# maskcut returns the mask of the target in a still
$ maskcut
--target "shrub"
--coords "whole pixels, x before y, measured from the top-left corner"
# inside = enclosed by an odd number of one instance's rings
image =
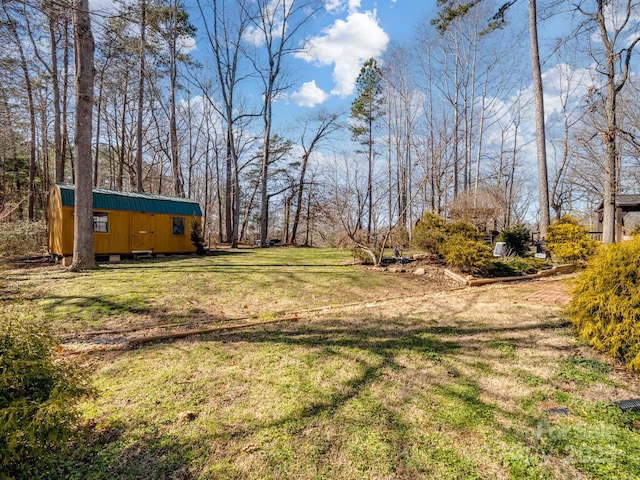
[[[447,265],[457,268],[462,272],[473,273],[480,273],[486,271],[492,259],[492,253],[490,248],[487,244],[480,240],[467,238],[463,234],[459,233],[447,239],[439,250]]]
[[[585,270],[578,276],[571,301],[567,308],[570,320],[576,325],[579,335],[590,342],[592,346],[624,361],[630,370],[640,372],[640,272],[638,268],[640,264],[640,238],[633,241],[606,245],[588,264]]]
[[[462,221],[451,223],[446,225],[446,232],[448,236],[453,237],[461,237],[470,240],[479,241],[483,239],[483,235],[479,233],[476,227],[470,223]]]
[[[47,227],[44,221],[33,222],[27,221],[18,221],[16,222],[2,222],[0,225],[0,256],[8,257],[41,254],[44,252],[44,247],[47,242]]]
[[[488,271],[488,275],[492,277],[500,277],[517,276],[525,274],[533,274],[543,270],[551,268],[550,263],[545,259],[540,259],[532,257],[528,257],[526,258],[513,258],[505,261],[499,260],[495,260],[489,264]]]
[[[576,220],[569,216],[564,216],[548,228],[547,233],[548,249],[556,261],[580,264],[584,262],[595,253],[598,242],[590,238],[587,232]]]
[[[445,223],[443,219],[437,215],[432,213],[425,213],[419,221],[417,222],[413,232],[412,243],[415,248],[436,254],[446,237],[446,232]]]
[[[363,265],[375,265],[376,261],[380,254],[380,250],[373,250],[364,248],[359,246],[355,246],[352,250],[352,255],[355,260],[359,260]]]
[[[191,241],[196,248],[197,255],[205,255],[204,240],[202,234],[202,228],[201,223],[198,218],[192,216],[190,223],[190,237]]]
[[[523,257],[529,252],[529,248],[531,243],[529,230],[523,225],[518,224],[509,227],[505,227],[497,238],[498,241],[505,242],[509,253],[518,256]]]
[[[10,477],[23,478],[33,478],[38,469],[46,466],[50,458],[49,452],[63,447],[73,431],[78,415],[75,407],[82,397],[94,393],[88,382],[78,369],[54,359],[57,344],[45,326],[27,312],[19,312],[13,307],[4,307],[0,312],[0,471],[8,472]]]

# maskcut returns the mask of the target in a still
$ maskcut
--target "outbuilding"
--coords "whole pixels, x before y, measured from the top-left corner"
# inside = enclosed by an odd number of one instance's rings
[[[640,194],[619,194],[615,196],[615,218],[614,222],[615,226],[615,241],[619,242],[627,239],[626,235],[626,231],[629,226],[626,221],[626,217],[630,213],[637,216],[634,220],[637,222],[637,217],[640,212]],[[601,202],[598,209],[596,211],[598,214],[598,225],[600,237],[601,238],[603,227],[603,222],[604,202]],[[633,226],[635,222],[631,221],[631,226]]]
[[[191,240],[191,221],[201,222],[201,209],[198,203],[189,199],[133,192],[121,192],[97,188],[93,190],[93,217],[94,249],[95,255],[119,255],[187,253],[195,252],[196,248]],[[54,184],[49,193],[47,211],[48,218],[49,250],[52,255],[65,257],[73,255],[74,229],[74,185]]]

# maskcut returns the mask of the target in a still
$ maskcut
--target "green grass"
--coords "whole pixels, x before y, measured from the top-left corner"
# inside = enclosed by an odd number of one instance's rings
[[[574,356],[561,361],[559,371],[557,375],[560,379],[573,382],[578,386],[582,387],[592,385],[599,383],[613,383],[608,379],[606,374],[611,371],[611,367],[603,362],[593,359],[586,358],[582,356]]]
[[[301,315],[301,320],[199,336],[100,355],[75,355],[72,361],[86,364],[99,396],[82,404],[83,423],[73,447],[47,478],[98,479],[182,478],[187,479],[422,479],[486,479],[640,478],[640,413],[622,413],[605,400],[632,390],[606,363],[592,359],[567,328],[556,307],[532,304],[524,308],[511,290],[456,291],[444,296],[418,296],[433,293],[423,280],[344,266],[350,255],[336,250],[278,249],[244,251],[203,258],[186,258],[103,266],[98,270],[74,276],[58,268],[1,273],[14,301],[35,308],[62,332],[196,318],[223,322],[244,315],[268,316],[283,311],[401,296],[416,296],[416,301]],[[567,407],[571,416],[559,418],[544,413],[549,407]],[[11,311],[0,303],[0,314]]]
[[[224,320],[250,315],[272,314],[276,312],[353,302],[388,296],[423,294],[420,283],[414,279],[395,280],[395,288],[389,289],[389,279],[384,274],[354,268],[346,265],[351,259],[349,252],[329,249],[277,249],[224,251],[214,256],[195,258],[168,258],[144,262],[125,262],[118,264],[103,264],[99,269],[78,275],[59,270],[48,269],[31,275],[24,282],[24,288],[30,292],[31,299],[41,305],[49,319],[64,330],[78,331],[116,324],[124,325],[148,322],[150,318],[167,322],[181,322],[199,317],[204,320]]]

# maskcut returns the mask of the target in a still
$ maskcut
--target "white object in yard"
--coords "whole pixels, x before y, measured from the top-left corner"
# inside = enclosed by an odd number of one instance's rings
[[[500,257],[505,255],[507,250],[506,246],[506,242],[496,242],[493,252],[493,256],[496,257]]]

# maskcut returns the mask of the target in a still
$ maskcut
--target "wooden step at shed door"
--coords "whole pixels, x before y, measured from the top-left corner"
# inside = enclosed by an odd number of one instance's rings
[[[154,218],[153,214],[132,212],[131,219],[131,250],[133,253],[138,252],[152,252],[154,244],[153,240],[154,232]]]

